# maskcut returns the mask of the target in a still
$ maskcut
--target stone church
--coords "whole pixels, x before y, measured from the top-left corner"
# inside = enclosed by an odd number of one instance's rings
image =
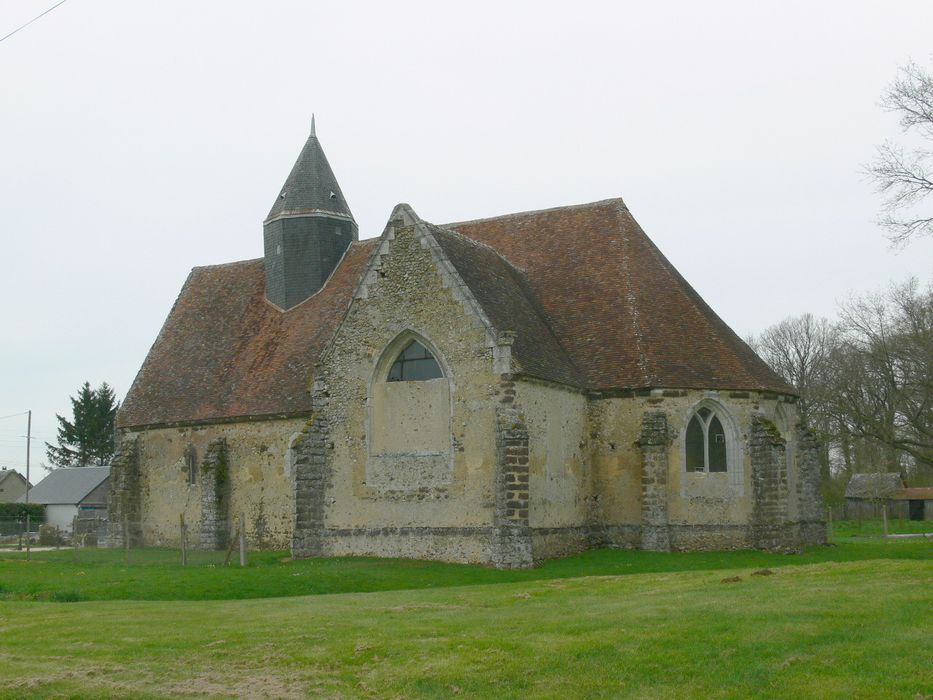
[[[128,522],[131,541],[147,545],[178,545],[183,514],[191,546],[222,548],[242,515],[251,546],[290,548],[294,556],[361,555],[425,558],[519,568],[589,548],[610,546],[659,550],[796,547],[825,541],[816,441],[799,423],[794,394],[710,308],[646,236],[621,198],[441,225],[425,222],[406,203],[395,206],[380,237],[364,240],[313,129],[263,224],[264,257],[192,270],[119,411],[110,507],[112,523]]]

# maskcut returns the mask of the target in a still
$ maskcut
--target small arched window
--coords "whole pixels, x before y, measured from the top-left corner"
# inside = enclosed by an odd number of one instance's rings
[[[728,459],[726,434],[721,421],[710,408],[703,406],[696,411],[689,422],[686,433],[686,468],[688,472],[726,472]]]
[[[184,455],[187,480],[188,484],[197,484],[197,452],[193,445],[189,444],[186,449]]]
[[[387,381],[391,382],[404,381],[421,381],[440,378],[444,376],[439,364],[429,350],[422,344],[416,340],[411,340],[397,357],[390,369],[387,376]]]

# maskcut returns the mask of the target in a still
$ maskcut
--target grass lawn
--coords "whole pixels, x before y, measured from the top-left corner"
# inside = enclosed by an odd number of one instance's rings
[[[126,568],[121,550],[82,550],[77,565],[70,550],[37,552],[28,563],[22,553],[0,552],[0,697],[246,697],[745,698],[750,697],[933,698],[933,539],[875,540],[842,536],[836,546],[810,548],[799,556],[761,552],[679,553],[597,550],[521,572],[423,561],[352,558],[288,560],[283,553],[252,553],[248,568],[218,566],[217,554],[194,554],[195,566],[181,567],[175,550],[137,550]],[[772,575],[753,575],[766,567]]]
[[[860,522],[856,520],[837,521],[833,523],[833,533],[835,541],[841,541],[848,538],[871,537],[883,537],[884,532],[882,519],[867,519]],[[891,519],[888,523],[888,534],[908,534],[933,533],[933,520],[918,521]]]
[[[597,550],[550,562],[532,570],[500,571],[486,567],[411,560],[356,557],[289,560],[284,552],[251,553],[249,567],[221,566],[223,553],[202,553],[193,566],[181,567],[177,551],[150,549],[132,551],[129,568],[125,566],[122,550],[81,549],[79,564],[75,564],[70,550],[36,552],[28,563],[23,553],[0,552],[0,599],[71,602],[97,600],[218,600],[433,588],[595,576],[796,566],[825,562],[903,559],[930,560],[933,556],[933,540],[920,539],[900,541],[847,541],[833,547],[813,547],[802,554],[788,555],[756,551],[664,553],[623,550]]]
[[[109,600],[66,604],[7,600],[0,602],[0,694],[4,697],[118,697],[267,696],[271,697],[720,698],[778,697],[861,698],[929,698],[933,692],[933,567],[929,557],[816,563],[772,569],[774,575],[754,576],[754,568],[708,569],[513,582],[443,588],[266,599],[183,602]]]

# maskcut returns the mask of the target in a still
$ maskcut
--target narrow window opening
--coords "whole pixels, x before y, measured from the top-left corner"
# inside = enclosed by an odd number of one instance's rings
[[[197,484],[197,453],[193,445],[188,445],[185,451],[185,460],[187,480],[188,484]]]
[[[712,416],[708,426],[709,472],[726,472],[727,468],[726,447],[725,433],[721,423],[716,416]]]
[[[686,437],[686,449],[687,471],[705,471],[705,460],[704,431],[702,426],[698,417],[694,416],[688,425]]]

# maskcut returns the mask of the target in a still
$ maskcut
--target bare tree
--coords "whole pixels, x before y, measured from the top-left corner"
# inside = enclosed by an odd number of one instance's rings
[[[841,306],[840,315],[843,341],[831,356],[829,381],[833,411],[844,423],[850,433],[883,446],[887,471],[909,471],[912,466],[925,471],[933,469],[933,284],[922,290],[915,278],[891,287],[886,293],[857,298]],[[900,458],[905,455],[911,458],[905,463]]]
[[[820,398],[823,392],[828,361],[835,345],[837,332],[833,325],[825,318],[815,318],[812,314],[806,313],[797,317],[790,317],[767,329],[758,338],[749,338],[749,344],[768,364],[771,368],[795,388],[801,397],[798,406],[802,422],[811,427],[818,428],[821,420]]]
[[[900,68],[899,77],[888,86],[882,97],[881,105],[885,110],[899,114],[902,131],[906,134],[917,135],[923,143],[922,146],[905,151],[901,146],[888,142],[879,147],[876,158],[866,169],[885,199],[879,224],[887,230],[892,243],[901,244],[909,242],[912,238],[933,235],[933,214],[926,199],[933,191],[933,175],[928,168],[933,150],[933,76],[914,62]],[[922,204],[927,204],[927,209],[918,209]]]

